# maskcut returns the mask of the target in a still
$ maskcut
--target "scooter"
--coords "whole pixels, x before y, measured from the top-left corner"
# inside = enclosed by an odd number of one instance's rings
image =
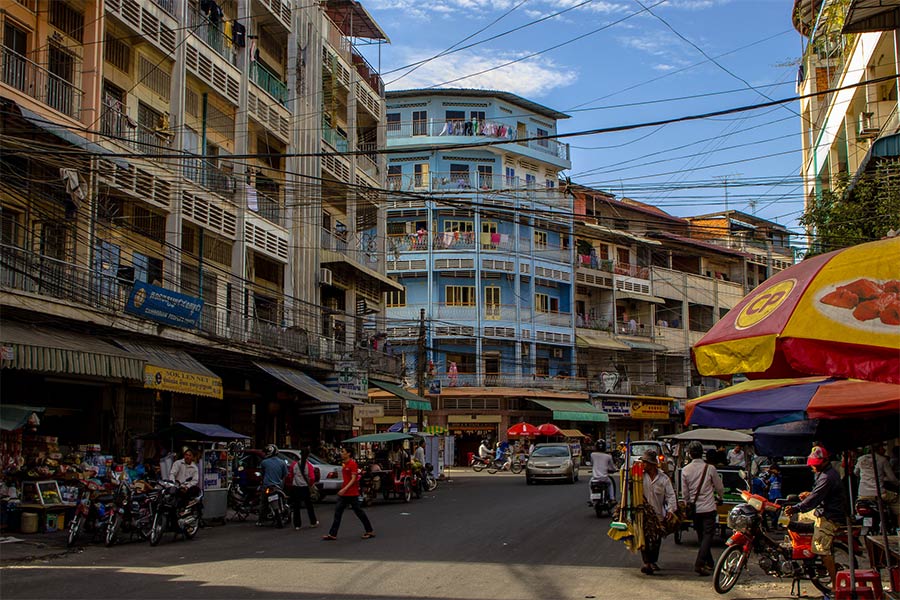
[[[857,523],[862,526],[861,535],[877,535],[881,533],[882,529],[882,523],[879,513],[876,499],[863,498],[865,499],[857,499],[855,503],[855,513],[857,517]],[[884,527],[889,534],[893,532],[897,527],[896,520],[893,513],[888,506],[884,506]]]
[[[227,502],[228,508],[233,511],[233,520],[244,521],[249,517],[249,515],[258,511],[259,502],[257,494],[252,490],[247,490],[240,485],[238,478],[234,478],[228,489]]]
[[[282,528],[291,518],[287,497],[285,493],[280,486],[273,485],[262,487],[262,491],[267,501],[268,515],[271,517],[273,525],[277,528]],[[264,519],[265,515],[259,514],[258,526]]]
[[[589,484],[590,488],[590,505],[595,511],[597,517],[611,516],[612,512],[616,505],[616,501],[609,496],[609,480],[591,479]]]

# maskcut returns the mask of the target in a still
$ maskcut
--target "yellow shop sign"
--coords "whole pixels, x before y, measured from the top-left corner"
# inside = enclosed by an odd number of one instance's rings
[[[631,417],[635,419],[642,419],[665,420],[669,420],[669,403],[665,401],[632,400],[631,405]]]
[[[221,378],[217,377],[160,367],[148,364],[144,370],[144,382],[146,388],[188,394],[211,397],[219,399],[223,397],[222,383]]]

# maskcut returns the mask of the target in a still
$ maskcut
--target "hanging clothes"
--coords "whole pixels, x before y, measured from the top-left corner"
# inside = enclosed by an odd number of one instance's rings
[[[224,43],[225,47],[230,49],[233,44],[233,27],[234,21],[226,21],[223,23]]]
[[[240,48],[245,47],[246,43],[246,28],[243,24],[234,19],[232,27],[232,33],[234,45]]]

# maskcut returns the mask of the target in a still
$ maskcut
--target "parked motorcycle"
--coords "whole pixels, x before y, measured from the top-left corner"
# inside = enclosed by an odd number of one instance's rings
[[[595,511],[597,517],[611,516],[616,504],[615,500],[609,496],[609,481],[605,481],[592,479],[589,484],[590,488],[590,504]]]
[[[720,594],[728,593],[736,583],[741,573],[746,566],[752,551],[756,552],[759,558],[759,564],[763,571],[778,578],[791,578],[799,593],[799,581],[807,579],[823,594],[831,594],[831,583],[829,574],[820,556],[812,553],[813,524],[808,522],[788,521],[787,534],[782,543],[769,536],[764,529],[762,514],[768,511],[780,516],[781,506],[744,490],[741,494],[745,502],[734,507],[728,515],[727,524],[735,533],[726,541],[727,548],[719,557],[713,573],[714,588]],[[844,567],[838,557],[834,556],[838,571]],[[787,517],[781,517],[778,521],[783,522]]]
[[[291,519],[291,513],[286,495],[280,486],[266,486],[262,491],[267,500],[268,516],[270,516],[274,527],[281,528]],[[259,514],[258,524],[264,521],[265,515]]]
[[[73,547],[82,534],[89,534],[93,537],[106,534],[108,521],[113,509],[113,496],[106,487],[91,480],[85,480],[79,487],[74,514],[68,526],[67,533],[67,547]]]
[[[422,478],[422,483],[424,491],[430,492],[437,488],[437,479],[433,476],[434,469],[432,463],[425,463]]]
[[[195,496],[188,498],[180,486],[170,481],[160,481],[156,496],[151,504],[152,510],[152,522],[149,538],[151,546],[158,545],[164,533],[171,532],[182,535],[187,539],[192,539],[199,529],[202,510],[202,491],[197,487],[192,488],[197,491]]]
[[[857,499],[855,503],[855,512],[857,519],[857,523],[862,526],[861,535],[879,535],[882,531],[882,524],[878,509],[877,500],[866,498],[864,499]],[[897,524],[894,515],[889,506],[885,502],[884,509],[884,526],[889,534],[896,530]]]
[[[228,508],[233,511],[233,520],[245,521],[252,513],[258,512],[259,503],[257,492],[251,489],[246,489],[239,485],[239,481],[236,477],[230,485],[228,490],[227,501]]]
[[[113,497],[113,502],[106,527],[105,542],[106,547],[112,546],[118,541],[119,535],[124,533],[132,537],[136,536],[143,540],[149,538],[152,521],[152,503],[157,492],[153,489],[151,485],[143,481],[138,481],[132,486],[123,480],[119,484]]]

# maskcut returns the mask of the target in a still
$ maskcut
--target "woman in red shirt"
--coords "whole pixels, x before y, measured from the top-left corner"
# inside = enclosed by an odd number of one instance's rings
[[[360,505],[359,473],[359,467],[354,459],[352,449],[345,447],[341,447],[343,485],[338,494],[334,517],[329,533],[323,536],[322,540],[336,540],[344,510],[349,506],[360,520],[364,528],[363,540],[375,537],[370,521]]]

